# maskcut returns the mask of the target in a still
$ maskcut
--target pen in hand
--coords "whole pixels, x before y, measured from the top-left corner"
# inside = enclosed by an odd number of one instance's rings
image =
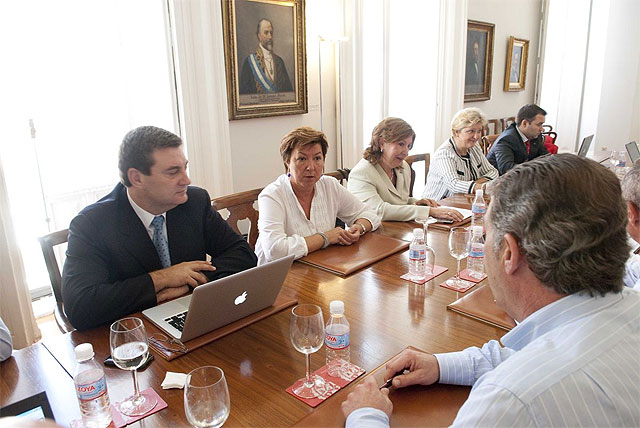
[[[398,371],[382,385],[378,388],[381,389],[385,388],[389,388],[392,386],[392,382],[395,377],[400,375],[404,374],[405,369],[404,368]]]

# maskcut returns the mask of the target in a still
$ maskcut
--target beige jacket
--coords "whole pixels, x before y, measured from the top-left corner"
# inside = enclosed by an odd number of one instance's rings
[[[348,180],[348,190],[371,208],[376,210],[377,215],[386,221],[409,221],[419,217],[428,217],[430,209],[428,206],[420,206],[414,205],[418,199],[409,196],[409,188],[411,184],[411,168],[405,161],[400,167],[395,168],[396,177],[396,185],[395,187],[380,165],[374,165],[365,159],[361,159],[351,171]]]

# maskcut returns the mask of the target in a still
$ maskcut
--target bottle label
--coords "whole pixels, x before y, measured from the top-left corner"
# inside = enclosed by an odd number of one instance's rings
[[[425,248],[421,248],[423,249],[410,249],[409,256],[410,259],[415,260],[426,260],[426,252]]]
[[[480,244],[472,244],[471,246],[471,250],[469,256],[469,257],[476,258],[484,258],[484,245]]]
[[[472,208],[472,213],[477,214],[484,214],[486,210],[486,207],[483,205],[473,205]]]
[[[87,384],[80,384],[76,385],[76,390],[78,398],[83,401],[90,401],[100,397],[107,392],[106,381],[104,376],[94,382]]]
[[[325,345],[333,350],[340,350],[349,347],[350,341],[350,332],[340,335],[332,335],[328,333],[325,334]]]

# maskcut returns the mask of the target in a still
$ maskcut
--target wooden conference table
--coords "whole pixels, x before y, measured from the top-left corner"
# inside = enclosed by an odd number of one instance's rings
[[[447,310],[446,305],[458,299],[458,293],[438,285],[454,273],[457,265],[447,250],[448,232],[430,229],[428,239],[436,254],[436,264],[450,268],[447,272],[424,285],[418,285],[398,278],[408,270],[408,251],[398,253],[344,278],[302,263],[294,263],[283,287],[301,303],[315,303],[322,307],[326,319],[329,313],[329,301],[338,299],[344,301],[346,314],[351,326],[351,361],[370,372],[409,345],[434,353],[459,350],[501,337],[506,331]],[[183,391],[179,389],[163,390],[160,385],[167,371],[187,373],[194,368],[205,365],[215,365],[223,369],[227,378],[231,400],[231,412],[225,426],[278,427],[290,426],[311,413],[320,411],[325,406],[338,407],[353,387],[353,383],[314,409],[288,394],[285,389],[305,374],[305,357],[291,346],[289,335],[290,308],[289,308],[169,362],[157,355],[155,361],[145,370],[139,373],[140,389],[151,387],[169,404],[167,408],[143,420],[139,426],[187,426],[183,404]],[[40,385],[30,386],[30,390],[41,388],[47,391],[54,413],[63,417],[57,421],[63,424],[70,422],[68,417],[78,413],[70,375],[75,365],[73,351],[75,345],[85,342],[93,343],[97,359],[101,361],[110,353],[108,326],[84,332],[74,332],[45,339],[42,343],[14,353],[14,361],[2,362],[2,390],[0,394],[0,406],[24,398],[16,395],[15,384],[28,383],[28,379],[40,378]],[[112,402],[118,401],[133,393],[131,373],[105,367],[109,393]],[[409,240],[416,223],[384,222],[379,233]],[[324,365],[325,347],[310,357],[313,371]],[[444,201],[447,205],[469,207],[471,201],[463,195]],[[455,410],[463,401],[468,388],[461,395],[458,391],[454,409],[446,415],[444,424],[450,423],[455,415]],[[30,362],[23,367],[21,359],[26,359]],[[426,387],[424,401],[431,392]],[[60,365],[52,364],[53,357]]]

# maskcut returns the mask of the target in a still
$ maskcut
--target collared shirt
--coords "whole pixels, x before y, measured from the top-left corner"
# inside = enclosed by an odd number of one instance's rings
[[[304,237],[334,229],[337,216],[349,226],[358,218],[365,218],[370,221],[375,230],[380,224],[380,219],[375,212],[359,200],[344,187],[334,177],[322,176],[315,185],[315,192],[311,204],[310,219],[307,218],[292,189],[289,177],[282,175],[277,180],[266,187],[259,195],[258,204],[260,213],[258,223],[259,233],[255,251],[258,258],[258,264],[277,259],[293,253],[296,259],[308,255],[308,249]]]
[[[637,354],[640,347],[640,293],[625,287],[622,292],[593,297],[585,293],[569,295],[540,309],[525,319],[501,339],[504,347],[496,341],[490,341],[481,348],[472,347],[460,352],[436,355],[440,368],[440,383],[474,385],[469,397],[457,414],[452,426],[545,426],[597,426],[640,426],[640,371],[637,364]],[[367,408],[352,413],[347,420],[347,428],[359,426],[382,427],[387,416],[379,410]]]
[[[156,216],[156,215],[150,213],[139,206],[131,197],[129,193],[127,187],[127,196],[130,203],[134,211],[140,219],[146,230],[151,240],[153,241],[154,229],[151,223]],[[163,223],[164,234],[167,238],[168,243],[168,237],[166,225],[166,212],[159,214],[164,217],[165,221]]]
[[[636,290],[640,290],[640,255],[636,254],[632,254],[627,261],[625,265],[625,273],[623,281],[625,286],[636,289]]]
[[[262,51],[265,64],[266,71],[268,75],[268,76],[273,82],[274,78],[274,69],[273,56],[271,52],[260,44],[261,45],[259,45]]]
[[[490,180],[496,179],[500,173],[492,166],[484,155],[481,148],[477,144],[467,151],[467,156],[459,155],[452,137],[439,147],[433,157],[427,178],[427,183],[421,198],[440,200],[456,193],[471,193],[476,180],[484,177]]]

